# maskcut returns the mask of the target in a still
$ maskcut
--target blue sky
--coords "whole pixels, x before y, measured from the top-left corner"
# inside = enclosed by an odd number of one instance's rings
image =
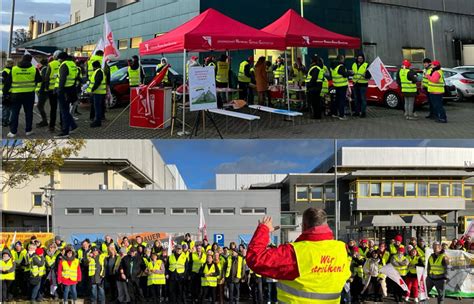
[[[178,140],[155,140],[155,144],[167,164],[176,164],[189,188],[194,189],[210,189],[215,188],[215,173],[307,173],[332,154],[334,147],[334,140],[204,140],[192,140],[188,141]],[[338,147],[351,146],[415,147],[420,146],[474,147],[474,140],[354,140],[338,140]]]
[[[57,21],[62,24],[69,21],[70,15],[70,0],[16,0],[15,13],[14,29],[23,28],[28,28],[28,21],[30,16],[34,16],[36,19],[44,21]],[[1,40],[1,49],[6,50],[7,48],[10,25],[11,11],[12,0],[1,0],[0,30]]]

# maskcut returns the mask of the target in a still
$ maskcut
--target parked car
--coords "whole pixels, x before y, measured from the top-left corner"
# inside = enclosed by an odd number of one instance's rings
[[[128,78],[127,73],[128,67],[122,67],[113,74],[111,76],[111,81],[110,86],[112,97],[109,106],[114,107],[120,104],[124,103],[128,103],[130,100],[130,90]],[[144,84],[149,84],[156,75],[155,68],[156,70],[156,64],[145,64],[141,66],[144,70],[145,76]],[[169,72],[168,76],[171,83],[174,88],[182,84],[182,75],[181,75],[173,69],[169,68]]]
[[[474,67],[472,70],[468,69],[457,69],[459,68],[451,69],[443,68],[445,75],[446,83],[450,82],[449,83],[455,86],[458,94],[458,100],[462,101],[463,100],[474,97]]]
[[[453,68],[453,69],[458,70],[474,70],[474,66],[470,65],[466,65],[468,66],[458,66]]]

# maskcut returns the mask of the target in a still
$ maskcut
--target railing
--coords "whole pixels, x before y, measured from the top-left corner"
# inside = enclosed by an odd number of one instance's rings
[[[32,232],[43,233],[47,232],[47,227],[45,226],[40,226],[32,225],[34,226],[18,227],[3,227],[1,228],[1,232]]]

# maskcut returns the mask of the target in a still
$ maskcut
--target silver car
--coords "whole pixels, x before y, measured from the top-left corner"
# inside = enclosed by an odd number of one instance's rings
[[[455,86],[457,90],[459,99],[460,101],[474,97],[474,69],[462,69],[458,68],[454,69],[443,68],[445,76],[446,82]]]

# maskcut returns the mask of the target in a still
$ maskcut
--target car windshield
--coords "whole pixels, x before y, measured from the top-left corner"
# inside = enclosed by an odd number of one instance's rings
[[[474,79],[474,72],[469,72],[461,74],[466,78],[470,79]]]
[[[111,76],[111,81],[119,81],[123,79],[124,76],[125,78],[127,71],[127,67],[125,67],[123,68],[118,70],[114,73]]]

